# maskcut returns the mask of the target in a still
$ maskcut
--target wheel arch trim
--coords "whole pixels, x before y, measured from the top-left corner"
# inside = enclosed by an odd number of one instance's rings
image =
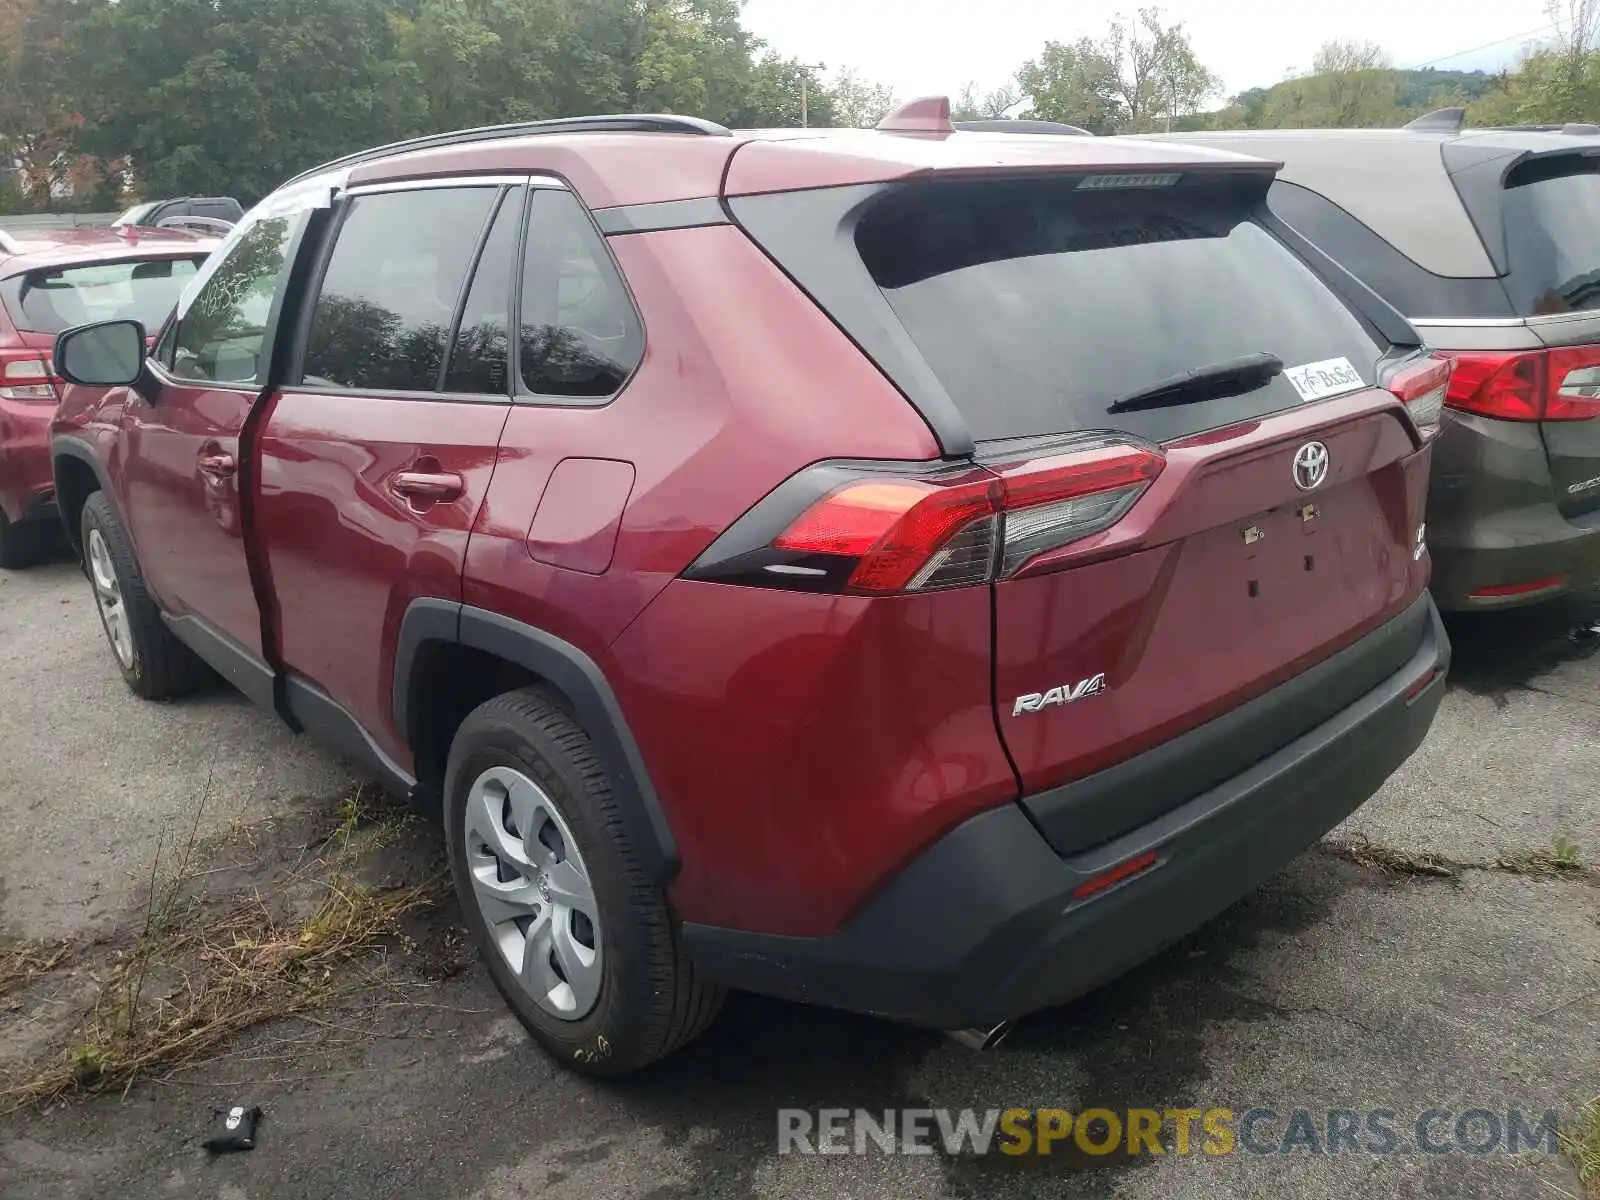
[[[675,875],[680,863],[676,843],[638,746],[615,695],[598,663],[581,649],[545,631],[493,612],[452,601],[425,598],[412,601],[403,617],[396,645],[392,700],[394,724],[410,738],[420,720],[424,699],[415,685],[423,652],[429,644],[454,644],[474,649],[517,665],[539,676],[565,696],[584,731],[591,737],[609,775],[613,792],[624,813],[629,837],[647,875],[656,883],[665,883]]]
[[[105,494],[114,513],[131,540],[132,534],[124,517],[119,500],[102,463],[91,444],[79,437],[58,435],[51,439],[50,451],[52,480],[56,493],[60,519],[75,550],[81,550],[79,543],[80,531],[72,526],[62,505],[63,487],[58,467],[61,459],[72,459],[86,466],[93,474],[98,484],[98,490]]]

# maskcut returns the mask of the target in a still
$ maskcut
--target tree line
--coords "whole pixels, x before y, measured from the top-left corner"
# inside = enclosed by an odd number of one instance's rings
[[[890,89],[852,70],[824,77],[818,68],[776,53],[742,25],[740,0],[0,0],[0,212],[56,207],[110,210],[128,201],[128,182],[142,195],[229,194],[250,203],[301,169],[360,147],[451,128],[588,113],[639,111],[688,113],[735,126],[873,125],[897,102]],[[1102,134],[1201,129],[1396,125],[1433,108],[1462,104],[1475,124],[1600,121],[1600,0],[1550,0],[1552,36],[1514,70],[1497,74],[1395,69],[1377,44],[1351,40],[1326,43],[1301,75],[1224,98],[1219,77],[1199,59],[1182,24],[1149,7],[1111,21],[1100,36],[1048,42],[999,89],[967,85],[954,99],[957,118],[1024,117],[1065,122]]]
[[[626,111],[689,113],[737,126],[799,126],[804,105],[811,124],[875,124],[893,102],[889,92],[847,71],[824,83],[815,69],[771,51],[740,22],[740,0],[0,0],[0,168],[0,210],[68,204],[86,209],[118,207],[130,177],[143,195],[229,194],[250,202],[301,169],[352,150],[423,133],[485,124]]]

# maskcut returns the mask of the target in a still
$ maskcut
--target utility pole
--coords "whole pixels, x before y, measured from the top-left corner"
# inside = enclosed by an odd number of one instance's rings
[[[801,118],[800,124],[802,128],[808,128],[809,112],[809,93],[810,72],[827,70],[825,62],[815,64],[798,64],[801,72],[800,88]]]

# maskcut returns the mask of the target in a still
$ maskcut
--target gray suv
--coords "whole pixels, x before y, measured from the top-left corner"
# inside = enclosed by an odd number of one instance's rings
[[[1426,529],[1435,564],[1433,590],[1442,609],[1500,608],[1539,601],[1600,580],[1600,126],[1463,128],[1461,109],[1436,112],[1398,130],[1272,130],[1163,135],[1284,163],[1266,201],[1273,216],[1407,315],[1428,343],[1456,362],[1433,460]]]

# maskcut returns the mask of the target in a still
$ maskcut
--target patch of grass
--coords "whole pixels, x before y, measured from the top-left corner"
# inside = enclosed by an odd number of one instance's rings
[[[1456,878],[1461,864],[1427,853],[1413,853],[1364,839],[1350,843],[1325,843],[1327,849],[1336,855],[1370,869],[1389,874],[1445,878]]]
[[[1549,876],[1582,874],[1585,869],[1578,847],[1574,841],[1564,836],[1557,836],[1547,848],[1523,851],[1500,857],[1493,864],[1496,869],[1516,874]]]
[[[1571,1128],[1560,1131],[1559,1140],[1562,1150],[1576,1165],[1580,1181],[1584,1186],[1591,1200],[1600,1200],[1600,1096],[1596,1096],[1581,1108],[1577,1120]]]
[[[266,889],[254,888],[219,903],[200,894],[197,846],[198,815],[173,866],[163,875],[159,858],[152,871],[142,931],[99,978],[96,999],[64,1047],[27,1078],[0,1081],[0,1115],[70,1094],[125,1088],[141,1077],[195,1064],[226,1040],[260,1023],[320,1007],[349,987],[353,974],[339,968],[379,955],[406,915],[432,904],[446,893],[443,875],[413,886],[379,887],[361,880],[361,857],[383,827],[356,837],[357,829],[386,822],[399,810],[368,808],[360,790],[340,802],[331,832],[317,840],[317,856],[302,861]]]
[[[0,940],[0,997],[27,987],[39,978],[65,964],[73,954],[73,943],[68,940],[51,941],[43,940]]]

